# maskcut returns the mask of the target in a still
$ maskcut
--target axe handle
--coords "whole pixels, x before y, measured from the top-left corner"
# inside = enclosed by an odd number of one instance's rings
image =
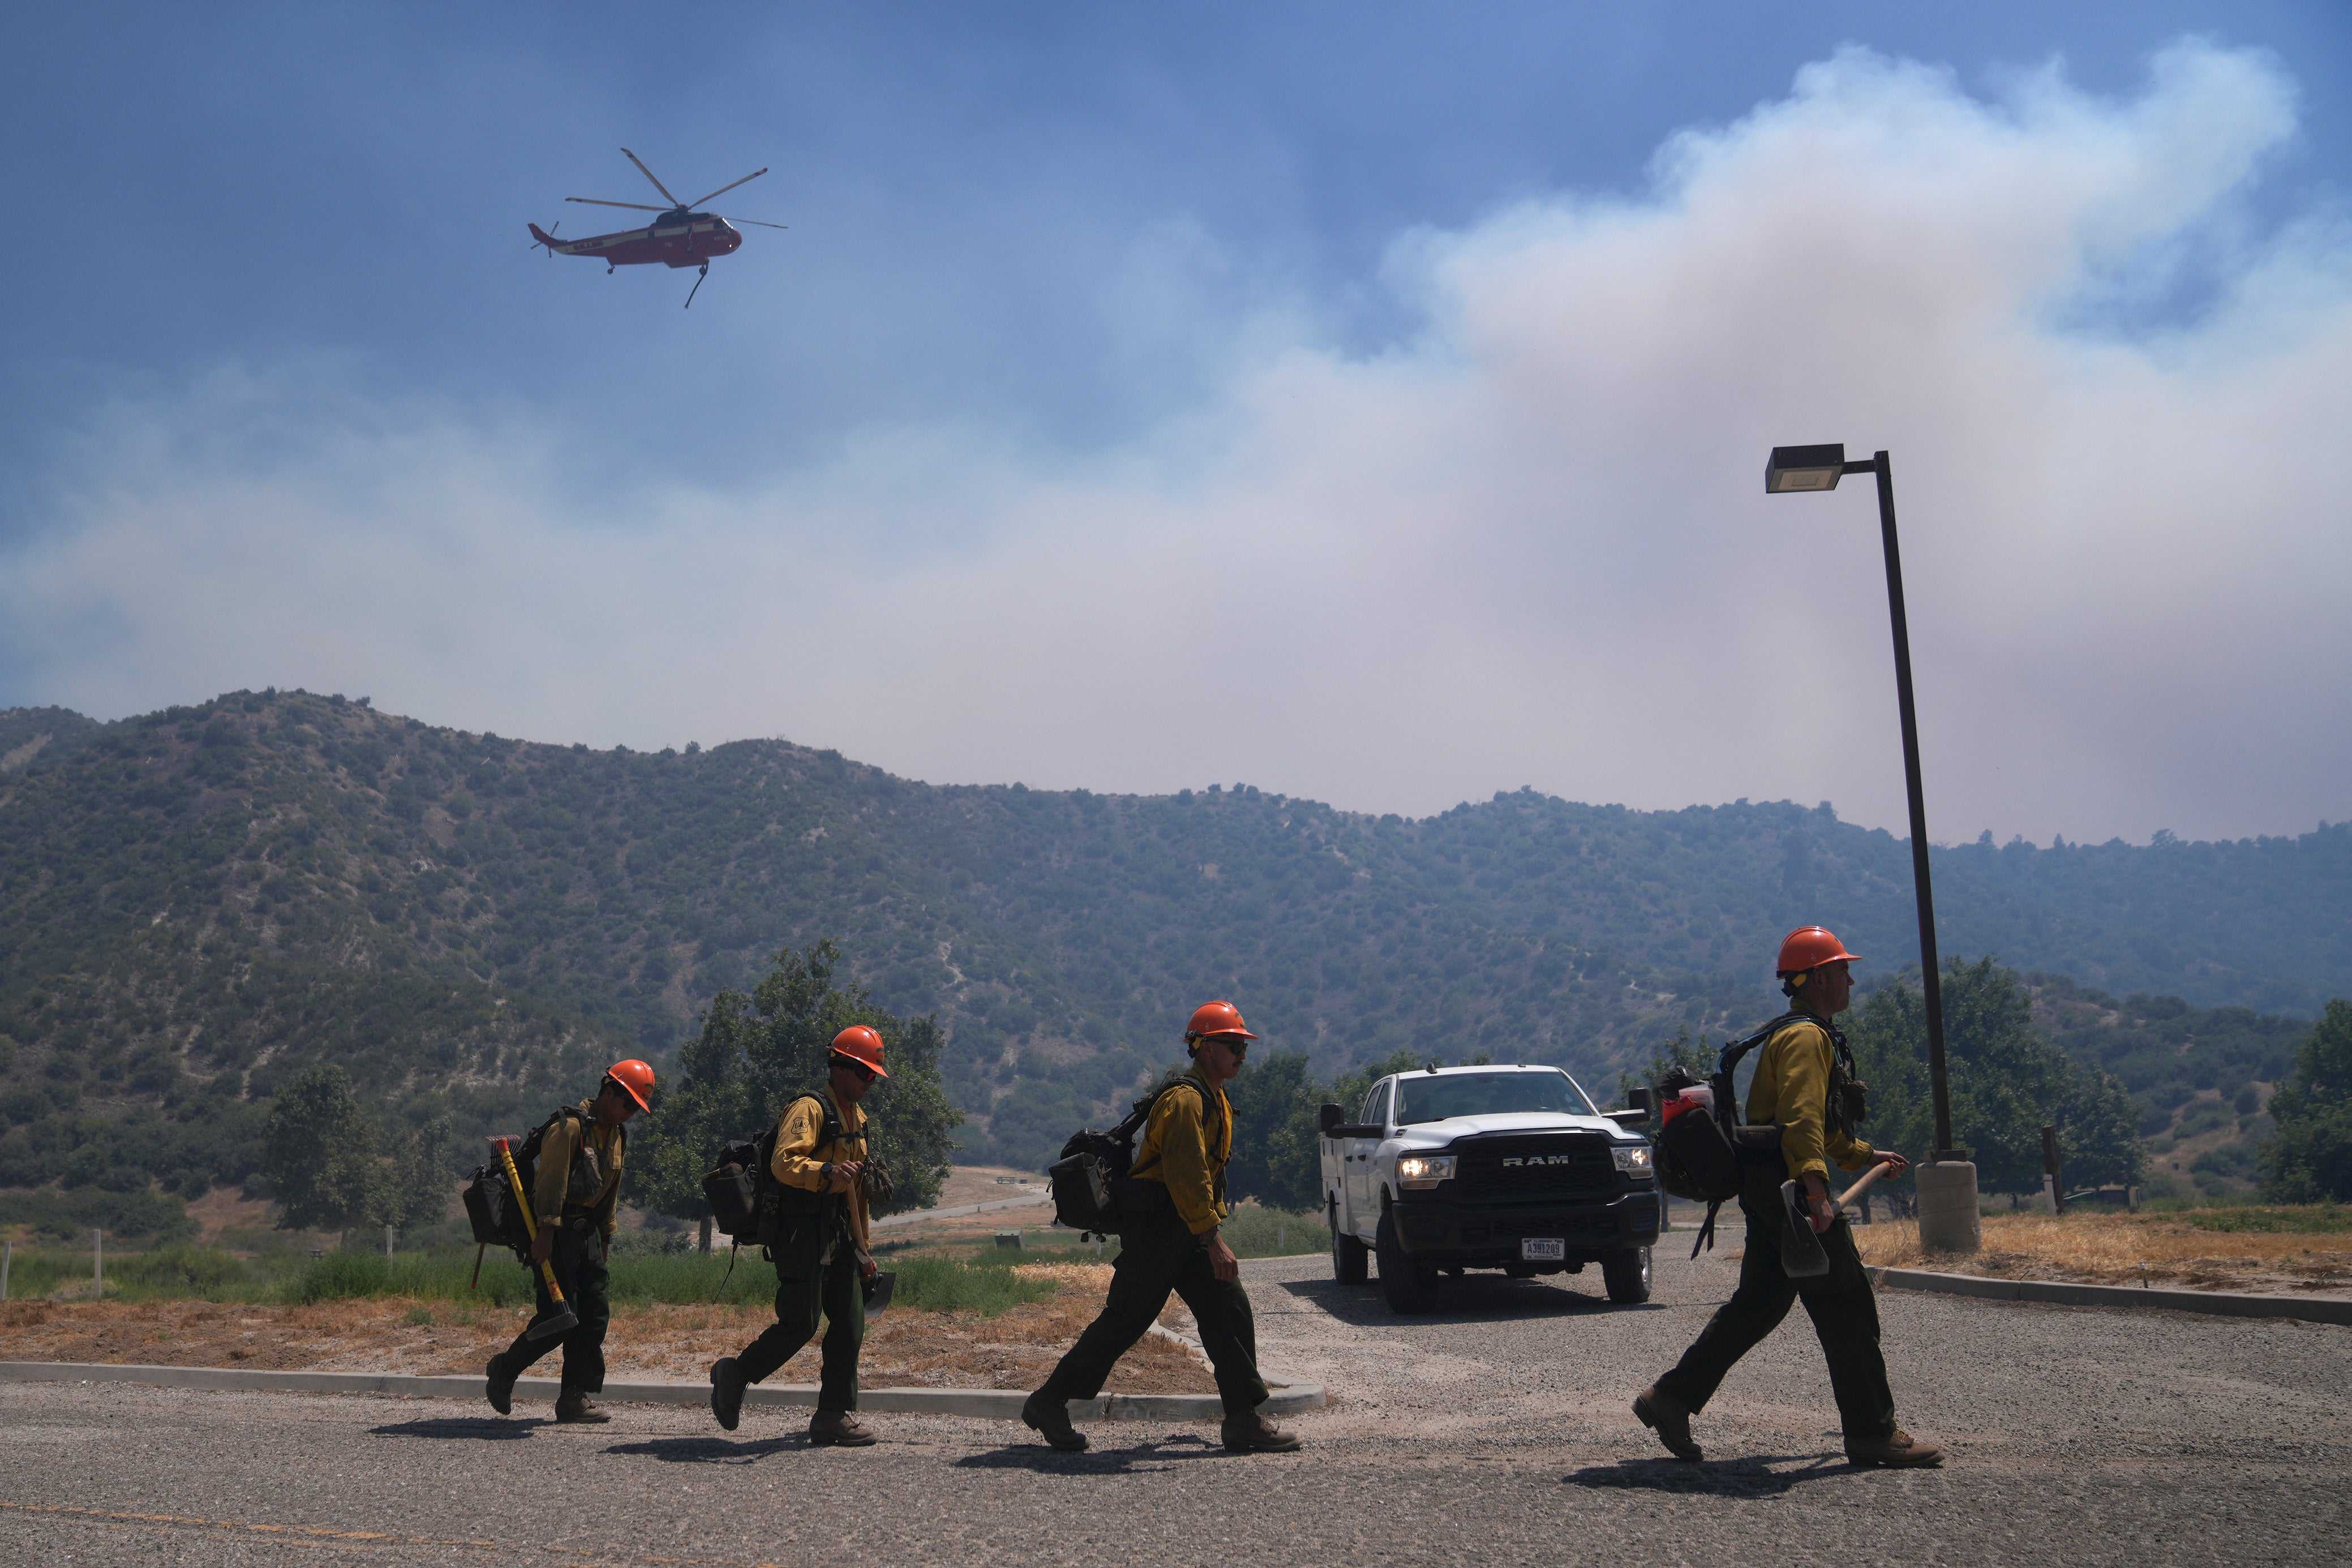
[[[1841,1208],[1853,1202],[1867,1191],[1889,1168],[1885,1162],[1875,1162],[1855,1183],[1835,1200],[1836,1207]]]
[[[506,1140],[502,1136],[496,1143],[502,1164],[515,1195],[527,1234],[535,1244],[538,1233],[530,1202]],[[537,1266],[543,1277],[552,1301],[560,1307],[567,1304],[550,1260],[541,1260]]]

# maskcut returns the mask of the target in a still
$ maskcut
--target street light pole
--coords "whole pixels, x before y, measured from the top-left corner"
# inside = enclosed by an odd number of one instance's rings
[[[1870,461],[1842,464],[1844,474],[1873,473],[1876,480],[1906,773],[1934,1120],[1935,1162],[1964,1160],[1966,1155],[1954,1147],[1949,1105],[1938,960],[1906,606],[1889,454],[1882,449]]]
[[[1889,453],[1882,449],[1865,462],[1847,462],[1843,444],[1774,448],[1767,465],[1767,493],[1830,490],[1847,474],[1872,473],[1876,479],[1906,773],[1936,1149],[1918,1169],[1920,1243],[1930,1249],[1975,1250],[1980,1236],[1974,1166],[1953,1143],[1930,868],[1906,610]]]

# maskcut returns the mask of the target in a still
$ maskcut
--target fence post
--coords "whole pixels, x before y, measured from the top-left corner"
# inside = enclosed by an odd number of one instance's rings
[[[384,1229],[384,1252],[388,1261],[392,1259],[394,1252],[394,1228],[388,1224]]]
[[[102,1229],[93,1227],[93,1281],[99,1292],[102,1294],[103,1284],[102,1267]]]
[[[8,1280],[13,1259],[13,1241],[0,1241],[0,1303],[8,1300]]]

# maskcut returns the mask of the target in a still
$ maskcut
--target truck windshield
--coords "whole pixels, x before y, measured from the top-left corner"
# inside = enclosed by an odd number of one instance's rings
[[[1406,1075],[1395,1081],[1398,1096],[1396,1124],[1405,1125],[1468,1115],[1549,1113],[1573,1115],[1596,1115],[1597,1112],[1577,1085],[1563,1073],[1556,1071],[1524,1071],[1431,1076]]]

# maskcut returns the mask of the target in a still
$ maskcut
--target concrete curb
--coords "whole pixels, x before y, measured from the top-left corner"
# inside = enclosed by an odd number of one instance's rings
[[[197,1389],[354,1395],[362,1394],[481,1399],[484,1381],[478,1377],[171,1367],[136,1364],[0,1362],[0,1383],[77,1382],[114,1383]],[[860,1390],[859,1407],[862,1412],[926,1414],[1017,1420],[1026,1391],[940,1388],[886,1388]],[[1069,1404],[1073,1420],[1201,1421],[1222,1418],[1222,1402],[1213,1395],[1113,1395]],[[709,1401],[709,1385],[674,1382],[608,1383],[597,1397],[607,1402],[699,1406]],[[1267,1380],[1273,1395],[1261,1409],[1267,1416],[1293,1415],[1321,1408],[1328,1400],[1321,1385]],[[819,1391],[814,1385],[749,1387],[744,1400],[747,1406],[814,1407]],[[516,1384],[516,1401],[552,1402],[559,1387],[555,1380],[526,1377]]]
[[[2352,1326],[2352,1300],[2313,1298],[2001,1279],[1867,1265],[1866,1271],[1874,1282],[1887,1288],[1912,1290],[1988,1300],[2139,1310],[2163,1310],[2247,1318],[2285,1319]]]

